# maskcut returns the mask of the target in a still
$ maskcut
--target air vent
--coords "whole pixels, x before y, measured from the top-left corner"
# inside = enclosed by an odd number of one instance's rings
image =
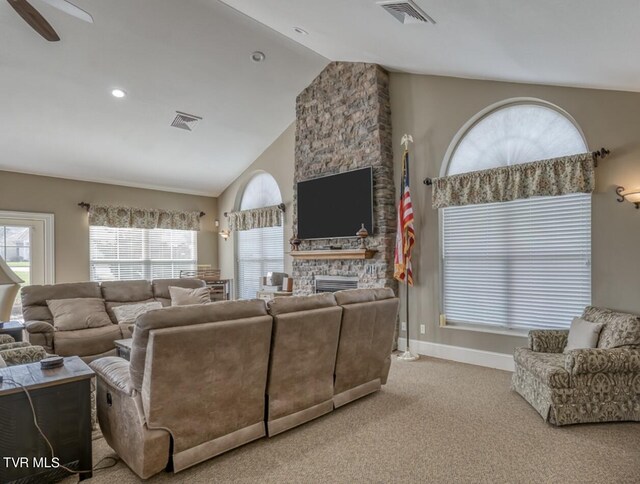
[[[404,24],[427,23],[436,24],[435,20],[418,7],[412,0],[405,0],[403,1],[388,1],[376,2],[378,4],[400,22]]]
[[[193,131],[196,127],[199,121],[203,119],[200,117],[182,112],[176,111],[176,115],[173,121],[172,120],[171,126],[177,128],[189,131]]]

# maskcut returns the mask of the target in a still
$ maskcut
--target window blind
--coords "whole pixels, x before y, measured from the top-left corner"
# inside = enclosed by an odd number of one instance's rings
[[[197,265],[197,236],[195,231],[160,229],[139,229],[90,226],[90,276],[92,281],[178,278],[181,270],[195,270]]]
[[[284,235],[282,226],[262,228],[236,232],[238,241],[237,250],[237,294],[240,299],[252,299],[256,297],[256,292],[261,288],[261,277],[266,275],[268,271],[284,272],[284,260],[283,245]]]
[[[443,208],[442,260],[443,274],[443,306],[447,322],[514,328],[561,328],[569,326],[573,318],[581,314],[585,306],[591,304],[591,196],[587,194],[574,194],[558,197],[542,197],[502,203]]]

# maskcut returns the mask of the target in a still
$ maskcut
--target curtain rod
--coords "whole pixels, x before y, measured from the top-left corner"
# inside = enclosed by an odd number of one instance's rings
[[[88,212],[91,206],[89,203],[83,202],[81,202],[77,204],[79,206],[86,209]],[[200,217],[202,217],[206,215],[206,213],[202,211],[199,214]]]
[[[597,167],[598,165],[598,158],[603,159],[608,155],[611,154],[609,150],[603,147],[598,150],[591,152],[594,157],[594,166]],[[432,186],[433,182],[432,178],[425,178],[423,181],[424,184],[428,186]]]
[[[286,207],[284,203],[281,203],[276,206],[283,212],[285,212]],[[224,212],[224,217],[228,217],[229,216],[229,212]]]

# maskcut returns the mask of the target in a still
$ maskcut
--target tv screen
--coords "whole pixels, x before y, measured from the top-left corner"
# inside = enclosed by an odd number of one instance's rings
[[[300,182],[297,185],[298,238],[303,239],[325,239],[330,238],[353,237],[363,224],[370,234],[373,234],[373,219],[372,170],[370,167]]]

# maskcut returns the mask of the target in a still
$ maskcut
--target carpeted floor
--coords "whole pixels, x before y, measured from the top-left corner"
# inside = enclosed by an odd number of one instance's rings
[[[497,370],[423,357],[416,363],[394,362],[389,381],[382,391],[341,408],[326,416],[273,438],[259,440],[175,475],[161,472],[149,482],[222,483],[355,483],[359,482],[508,483],[640,483],[640,423],[592,424],[555,428],[543,422],[539,415],[518,395],[510,391],[510,373]],[[90,482],[116,484],[138,482],[137,477],[120,461],[114,468],[96,472]],[[102,439],[94,441],[94,461],[114,453]]]

